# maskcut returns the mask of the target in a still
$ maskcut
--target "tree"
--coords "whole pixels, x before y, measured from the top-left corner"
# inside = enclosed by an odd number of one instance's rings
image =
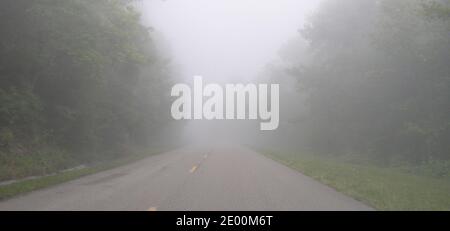
[[[79,156],[91,158],[93,153],[119,153],[138,143],[145,144],[150,134],[156,134],[162,125],[155,126],[157,122],[162,122],[157,115],[163,111],[159,102],[168,99],[163,90],[170,80],[170,66],[156,50],[148,29],[140,23],[140,14],[131,6],[133,1],[113,0],[34,0],[5,0],[0,3],[0,125],[0,143],[13,143],[17,146],[26,147],[30,153],[38,146],[46,146],[51,145],[61,147]]]
[[[309,116],[302,126],[302,132],[308,135],[307,145],[318,153],[342,154],[355,153],[385,164],[394,164],[404,161],[416,164],[436,159],[450,160],[448,141],[443,141],[449,139],[450,105],[449,70],[450,46],[448,11],[449,1],[395,0],[397,1],[351,0],[340,1],[328,0],[323,2],[319,9],[302,31],[303,38],[310,44],[304,54],[294,56],[304,58],[289,61],[290,66],[284,67],[297,78],[308,101]],[[302,108],[307,105],[297,105]]]

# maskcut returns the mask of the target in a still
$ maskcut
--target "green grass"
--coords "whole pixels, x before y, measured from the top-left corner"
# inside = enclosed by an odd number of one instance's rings
[[[38,176],[50,174],[61,170],[70,168],[81,164],[80,160],[77,160],[71,155],[69,153],[59,149],[51,147],[39,148],[31,154],[29,153],[23,153],[19,152],[11,153],[0,152],[0,181],[4,181],[23,178],[31,176]]]
[[[58,173],[54,175],[44,177],[21,181],[14,183],[2,186],[0,186],[0,201],[21,194],[40,189],[65,182],[79,178],[88,175],[114,168],[124,165],[132,163],[150,156],[160,153],[168,149],[155,149],[152,150],[129,156],[111,161],[106,162],[98,164],[94,166],[75,170]]]
[[[352,164],[330,158],[326,158],[296,153],[282,152],[271,152],[265,151],[264,153],[271,158],[280,162],[342,192],[379,210],[450,210],[450,181],[447,179],[442,179],[416,175],[403,172],[397,169],[377,167],[376,166]]]

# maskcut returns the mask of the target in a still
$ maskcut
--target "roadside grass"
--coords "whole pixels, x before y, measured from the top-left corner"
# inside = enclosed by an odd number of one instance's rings
[[[128,164],[135,162],[154,155],[159,154],[165,151],[169,150],[169,148],[159,148],[150,150],[114,160],[109,161],[101,163],[91,166],[85,168],[62,172],[51,175],[17,182],[6,185],[0,186],[0,200],[2,200],[16,196],[25,193],[55,185],[82,177]]]
[[[43,148],[39,148],[31,154],[27,153],[22,153],[19,151],[12,153],[0,152],[0,182],[5,181],[23,178],[31,176],[37,176],[50,174],[61,170],[70,168],[81,164],[81,162],[65,151],[51,147],[47,147]]]
[[[421,176],[403,172],[399,169],[385,168],[375,166],[354,164],[346,163],[337,159],[321,157],[290,152],[282,152],[262,151],[265,155],[323,183],[334,188],[339,191],[369,205],[379,210],[405,210],[409,211],[420,210],[450,210],[450,180],[447,178],[436,178]]]

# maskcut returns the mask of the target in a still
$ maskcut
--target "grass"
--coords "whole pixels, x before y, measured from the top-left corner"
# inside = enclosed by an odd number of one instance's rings
[[[56,148],[46,147],[47,148],[38,149],[31,154],[19,153],[21,152],[11,153],[0,152],[0,181],[19,179],[31,176],[38,176],[50,174],[61,170],[70,168],[82,164],[68,153],[62,150]]]
[[[267,156],[307,175],[321,182],[334,188],[339,191],[365,203],[379,210],[405,210],[409,211],[420,210],[450,210],[450,180],[443,178],[434,178],[406,173],[398,169],[385,168],[368,165],[351,164],[331,158],[326,158],[289,152],[275,152],[263,151]]]
[[[21,181],[14,183],[2,186],[0,186],[0,200],[2,200],[25,193],[51,186],[76,179],[81,177],[114,168],[124,165],[132,163],[145,158],[162,152],[167,149],[155,149],[152,150],[133,155],[110,161],[98,164],[94,166],[58,173],[57,174],[38,178]]]

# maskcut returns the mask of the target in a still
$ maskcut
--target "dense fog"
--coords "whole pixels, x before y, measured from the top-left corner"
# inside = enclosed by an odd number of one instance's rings
[[[254,0],[238,1],[208,1],[204,0],[186,1],[151,1],[143,1],[136,3],[142,12],[144,21],[147,25],[151,26],[155,33],[161,34],[169,48],[173,63],[177,70],[176,79],[181,82],[192,83],[194,76],[199,75],[203,77],[205,84],[210,83],[227,84],[240,83],[244,84],[251,83],[269,83],[260,79],[272,62],[279,59],[280,49],[291,40],[299,36],[299,30],[317,7],[319,1],[297,1],[293,0],[271,1],[258,1]],[[187,137],[195,141],[228,140],[240,140],[254,136],[261,135],[256,122],[250,121],[188,121],[184,130]],[[284,85],[282,91],[293,87]]]
[[[177,79],[191,83],[194,75],[202,75],[207,83],[275,83],[281,85],[280,127],[272,132],[260,132],[255,121],[188,121],[185,130],[189,137],[200,135],[207,137],[236,138],[242,142],[272,143],[284,148],[304,149],[315,153],[337,155],[355,155],[387,164],[406,162],[418,163],[438,159],[448,159],[448,109],[449,101],[448,88],[449,28],[446,1],[289,1],[171,1],[145,1],[140,4],[145,19],[157,33],[161,33],[169,45],[174,64],[178,67]]]
[[[450,144],[450,0],[137,0],[35,0],[3,0],[0,4],[0,182],[47,174],[79,166],[90,166],[162,148],[192,146],[213,146],[219,143],[226,147],[240,146],[255,150],[343,191],[357,189],[356,197],[369,201],[374,207],[384,209],[449,209]],[[393,182],[404,180],[408,186],[399,189],[401,198],[408,198],[410,191],[421,192],[403,203],[389,197]],[[230,89],[243,89],[242,98],[228,98]],[[200,88],[196,88],[195,76],[202,80]],[[373,199],[372,195],[381,195],[382,203]],[[433,188],[433,192],[422,192],[422,188]],[[425,201],[426,205],[417,205],[418,201]],[[440,187],[427,186],[434,182]],[[367,175],[364,179],[351,177]]]

